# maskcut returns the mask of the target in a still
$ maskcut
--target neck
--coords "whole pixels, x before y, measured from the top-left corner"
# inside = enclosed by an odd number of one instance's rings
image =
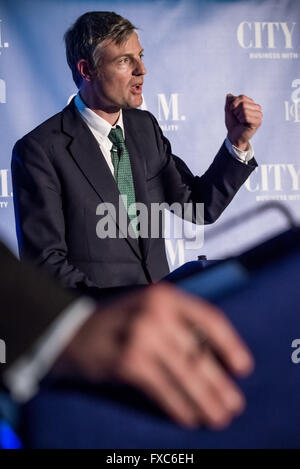
[[[120,108],[112,106],[107,106],[99,104],[93,97],[88,95],[89,94],[84,91],[86,90],[80,90],[80,96],[82,100],[88,108],[89,108],[99,116],[105,120],[111,125],[115,125],[119,118],[120,114]]]
[[[105,120],[111,125],[114,126],[117,122],[119,118],[120,114],[120,108],[118,111],[114,112],[107,111],[100,109],[94,108],[90,106],[88,106],[89,108],[99,116]]]

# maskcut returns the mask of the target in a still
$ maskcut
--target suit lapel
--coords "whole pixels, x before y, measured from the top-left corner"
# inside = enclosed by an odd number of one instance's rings
[[[68,148],[72,156],[83,173],[91,185],[104,203],[108,203],[107,208],[118,228],[135,253],[138,257],[142,256],[136,239],[129,237],[121,225],[119,225],[116,215],[118,216],[118,211],[123,212],[121,215],[123,220],[127,220],[127,227],[129,223],[129,219],[127,213],[123,204],[119,204],[119,198],[120,194],[115,180],[100,149],[99,145],[88,127],[79,114],[72,100],[68,107],[63,110],[63,131],[73,138]],[[115,209],[111,210],[110,203]]]

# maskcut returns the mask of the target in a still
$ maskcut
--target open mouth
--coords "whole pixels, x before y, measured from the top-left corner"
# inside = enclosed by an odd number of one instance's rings
[[[131,90],[135,93],[142,93],[142,84],[137,84],[133,86],[132,85]]]

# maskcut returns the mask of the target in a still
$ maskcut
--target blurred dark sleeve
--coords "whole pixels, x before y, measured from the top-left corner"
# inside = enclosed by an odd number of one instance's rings
[[[77,296],[63,289],[44,272],[36,268],[25,262],[20,262],[1,241],[0,244],[0,306],[1,310],[0,319],[0,339],[5,340],[6,350],[6,364],[0,364],[0,380],[4,371],[8,367],[25,352],[29,350],[31,346],[55,319],[59,316],[61,312],[77,299]]]

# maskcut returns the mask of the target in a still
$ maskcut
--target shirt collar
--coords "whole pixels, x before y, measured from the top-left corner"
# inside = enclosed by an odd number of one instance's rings
[[[104,139],[108,137],[111,129],[116,127],[117,125],[121,127],[125,138],[124,131],[122,109],[120,110],[120,114],[117,122],[114,127],[110,125],[107,121],[94,112],[94,111],[87,107],[81,98],[79,92],[78,92],[75,98],[75,105],[77,109],[80,113],[82,117],[89,127],[95,132],[96,132],[100,139]]]

